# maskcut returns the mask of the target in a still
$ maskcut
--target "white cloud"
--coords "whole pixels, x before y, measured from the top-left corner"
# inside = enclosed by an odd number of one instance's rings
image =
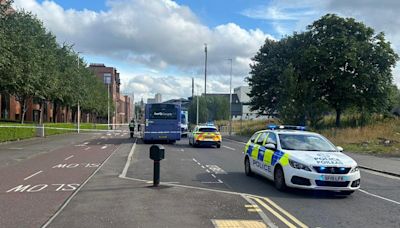
[[[306,29],[306,26],[317,20],[323,15],[327,13],[335,13],[344,17],[354,17],[356,20],[364,22],[367,26],[374,28],[376,32],[384,32],[387,38],[392,44],[396,52],[400,54],[400,23],[400,18],[397,13],[400,12],[400,1],[390,0],[350,0],[300,0],[296,1],[286,0],[273,0],[266,5],[244,10],[242,14],[251,18],[264,20],[272,25],[276,33],[282,36],[291,34],[295,31],[302,31]],[[400,62],[398,62],[396,67],[393,72],[395,83],[400,87]]]
[[[201,23],[195,14],[187,7],[170,0],[107,0],[108,9],[100,12],[85,10],[64,9],[55,2],[47,0],[40,3],[35,0],[15,0],[15,6],[31,11],[44,21],[45,26],[56,35],[59,42],[65,42],[75,44],[74,48],[91,56],[104,56],[130,64],[134,67],[144,67],[149,68],[148,72],[159,74],[173,68],[177,73],[189,75],[193,70],[197,74],[202,74],[204,65],[204,43],[208,43],[208,72],[209,76],[229,74],[226,59],[233,58],[233,73],[241,82],[248,73],[250,58],[254,56],[267,37],[273,38],[259,29],[251,30],[246,30],[233,23],[222,24],[215,27],[209,27]],[[129,85],[143,94],[156,92],[153,83],[154,77],[134,75]],[[167,76],[158,88],[165,93],[178,96],[187,95],[187,90],[174,90],[172,85],[167,83],[174,80],[177,84],[186,83],[191,78]],[[223,87],[217,83],[209,85],[214,89],[219,89]]]

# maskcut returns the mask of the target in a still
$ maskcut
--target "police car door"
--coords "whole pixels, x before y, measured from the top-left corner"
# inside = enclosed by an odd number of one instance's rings
[[[264,146],[265,151],[263,156],[264,172],[267,176],[272,178],[273,176],[272,170],[273,170],[272,166],[272,162],[273,154],[276,152],[270,149],[266,149]],[[268,135],[265,139],[263,143],[263,146],[270,143],[270,144],[274,144],[277,148],[277,139],[275,133],[271,132],[270,131]]]
[[[263,146],[263,142],[264,142],[268,135],[268,133],[266,132],[262,132],[258,137],[255,142],[251,157],[252,157],[253,161],[253,166],[260,174],[265,175],[265,172],[263,163],[263,159],[265,151],[265,147]]]

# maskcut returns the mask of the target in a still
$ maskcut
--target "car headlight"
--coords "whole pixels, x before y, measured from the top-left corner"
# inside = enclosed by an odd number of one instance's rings
[[[359,167],[357,166],[353,168],[352,168],[350,172],[351,173],[353,173],[359,171]]]
[[[296,169],[302,169],[307,171],[311,171],[311,169],[307,166],[301,163],[291,160],[289,160],[289,162],[290,166]]]

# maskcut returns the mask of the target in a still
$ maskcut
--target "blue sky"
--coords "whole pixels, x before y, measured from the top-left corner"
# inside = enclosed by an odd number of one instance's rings
[[[229,65],[226,58],[233,58],[233,87],[246,85],[245,79],[250,69],[251,58],[255,55],[266,39],[279,39],[296,31],[304,30],[306,26],[327,13],[334,13],[347,17],[353,17],[380,31],[385,32],[387,39],[391,41],[396,51],[400,52],[400,16],[400,1],[386,0],[255,0],[111,0],[104,1],[95,0],[14,0],[16,8],[23,8],[36,14],[48,29],[56,35],[59,42],[73,44],[76,51],[83,52],[83,56],[88,63],[103,63],[117,68],[121,74],[123,91],[135,94],[136,99],[152,97],[156,93],[162,93],[165,99],[191,96],[191,78],[194,77],[199,91],[203,91],[204,59],[204,43],[208,43],[209,51],[207,91],[229,93]],[[395,82],[400,85],[400,67],[394,68]]]
[[[268,4],[271,1],[261,0],[176,0],[177,4],[189,6],[194,11],[201,21],[211,27],[213,27],[230,22],[234,22],[244,28],[249,29],[254,29],[259,28],[265,31],[268,31],[277,36],[279,36],[279,34],[275,32],[270,22],[251,18],[242,15],[242,11],[246,9],[260,7]],[[53,0],[66,9],[82,10],[87,9],[97,11],[106,11],[108,8],[106,1],[96,0]],[[38,2],[42,2],[45,0],[41,0]]]

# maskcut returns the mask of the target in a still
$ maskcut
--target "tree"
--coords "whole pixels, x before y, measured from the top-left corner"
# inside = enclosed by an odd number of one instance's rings
[[[308,122],[315,126],[322,118],[324,114],[331,109],[336,110],[336,125],[340,127],[340,118],[343,111],[351,107],[356,107],[362,113],[380,112],[388,108],[388,101],[389,89],[392,84],[392,77],[391,70],[398,57],[391,48],[389,43],[385,41],[383,32],[375,35],[373,29],[350,18],[341,18],[335,15],[328,14],[308,27],[307,32],[297,33],[277,41],[267,39],[265,43],[253,59],[250,75],[247,79],[250,87],[251,109],[258,110],[260,114],[272,115],[277,114],[285,122],[296,124],[304,124]]]
[[[224,97],[216,96],[207,96],[207,99],[203,96],[199,97],[195,96],[189,106],[189,123],[196,123],[197,101],[197,97],[199,100],[199,123],[205,123],[209,121],[220,120],[229,120],[229,102],[228,98]]]
[[[27,110],[27,101],[37,96],[41,99],[45,98],[47,91],[47,83],[51,83],[51,77],[48,72],[51,71],[52,65],[47,63],[52,62],[49,55],[51,47],[47,47],[54,39],[51,34],[47,33],[42,23],[30,13],[22,11],[13,13],[2,18],[5,28],[6,39],[10,41],[10,49],[12,57],[9,64],[1,69],[2,78],[1,81],[3,91],[15,96],[17,100],[21,103],[22,109],[22,115],[21,122],[23,123],[25,114]]]
[[[314,45],[312,56],[319,61],[320,67],[314,72],[320,75],[323,86],[323,94],[327,104],[336,111],[336,126],[340,127],[340,120],[342,112],[350,107],[355,106],[363,113],[379,112],[387,108],[388,104],[389,88],[392,84],[392,77],[391,70],[398,58],[397,54],[393,50],[390,45],[385,39],[383,32],[375,35],[373,29],[360,22],[356,22],[353,18],[342,18],[332,14],[327,14],[307,28],[312,35],[313,47]]]

